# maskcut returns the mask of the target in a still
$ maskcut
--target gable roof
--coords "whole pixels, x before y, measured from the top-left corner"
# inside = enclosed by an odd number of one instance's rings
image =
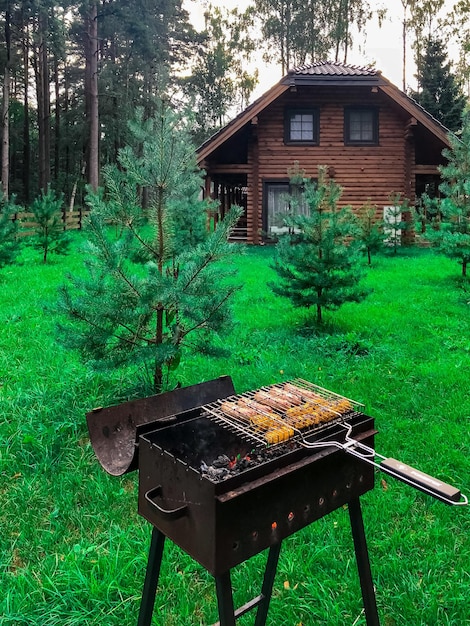
[[[380,72],[371,66],[362,67],[348,64],[343,64],[338,62],[320,61],[315,63],[294,68],[288,71],[288,75],[320,75],[335,76],[339,75],[344,76],[375,76],[380,74]]]
[[[304,85],[364,86],[376,87],[426,128],[446,145],[450,146],[448,135],[450,131],[414,100],[385,78],[380,71],[370,66],[363,67],[335,62],[322,61],[291,69],[282,79],[239,114],[225,126],[202,144],[197,150],[197,159],[200,164],[212,151],[216,149],[243,127],[254,119],[258,114],[286,91],[293,87]]]

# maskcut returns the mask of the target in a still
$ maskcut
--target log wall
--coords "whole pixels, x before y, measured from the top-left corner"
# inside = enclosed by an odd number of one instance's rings
[[[368,202],[377,207],[377,217],[382,218],[383,207],[389,205],[391,193],[399,193],[414,201],[414,144],[407,131],[409,116],[398,111],[390,100],[379,92],[375,93],[369,88],[351,88],[345,97],[345,89],[305,88],[298,92],[288,92],[263,110],[257,117],[257,141],[249,152],[249,161],[253,167],[248,178],[249,197],[248,206],[248,240],[256,243],[259,239],[259,226],[262,222],[263,204],[263,186],[265,182],[288,179],[288,171],[296,161],[309,177],[316,178],[318,165],[328,165],[332,176],[343,189],[340,205],[350,205],[357,211]],[[344,107],[348,105],[370,105],[379,107],[379,146],[350,146],[344,144]],[[284,144],[284,109],[317,107],[320,114],[320,129],[319,146],[288,145]]]

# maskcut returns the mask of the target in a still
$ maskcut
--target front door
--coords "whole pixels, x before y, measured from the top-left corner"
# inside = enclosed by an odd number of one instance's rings
[[[288,199],[289,193],[289,182],[278,182],[276,183],[265,183],[265,199],[264,226],[265,236],[269,239],[276,239],[279,234],[287,232],[287,228],[284,223],[284,219],[289,211],[289,203]]]
[[[308,215],[309,211],[307,204],[303,200],[303,188],[290,185],[289,182],[269,182],[264,184],[264,209],[263,230],[267,239],[277,239],[278,236],[289,231],[289,227],[285,223],[286,217],[294,213],[299,214]],[[296,198],[295,202],[291,203],[292,196]]]

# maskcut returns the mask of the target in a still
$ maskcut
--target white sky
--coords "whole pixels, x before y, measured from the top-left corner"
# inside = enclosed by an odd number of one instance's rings
[[[367,36],[362,32],[355,41],[353,48],[348,55],[347,63],[361,66],[372,64],[388,79],[398,87],[402,89],[402,55],[402,31],[403,11],[402,0],[383,0],[382,4],[386,4],[388,10],[387,16],[380,30],[376,19],[367,26]],[[261,55],[255,64],[259,71],[259,83],[251,99],[257,98],[282,78],[280,67],[275,65],[268,65],[262,60]],[[194,26],[201,30],[204,26],[203,16],[205,2],[198,0],[184,0],[184,5],[190,13]],[[250,0],[211,0],[212,4],[230,9],[235,6],[244,11]],[[407,86],[415,88],[413,53],[410,48],[407,52],[407,61],[406,78]],[[445,7],[452,8],[457,0],[445,0]],[[371,5],[375,7],[378,3],[371,0]],[[445,10],[441,13],[445,15]]]

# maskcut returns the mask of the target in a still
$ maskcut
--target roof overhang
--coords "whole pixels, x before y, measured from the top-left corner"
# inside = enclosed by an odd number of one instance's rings
[[[254,120],[259,113],[286,91],[289,90],[289,85],[285,85],[280,81],[248,107],[224,127],[203,143],[196,151],[198,164],[201,164],[209,155],[237,132],[244,126]]]
[[[222,145],[248,123],[256,123],[256,116],[285,92],[303,86],[335,86],[342,87],[362,86],[376,88],[385,94],[413,118],[427,129],[446,146],[450,147],[449,135],[450,131],[431,115],[415,101],[385,78],[377,71],[362,70],[357,75],[350,73],[350,67],[347,73],[308,73],[305,69],[301,72],[290,72],[276,84],[224,127],[203,143],[196,151],[198,164],[201,165],[208,156]]]

